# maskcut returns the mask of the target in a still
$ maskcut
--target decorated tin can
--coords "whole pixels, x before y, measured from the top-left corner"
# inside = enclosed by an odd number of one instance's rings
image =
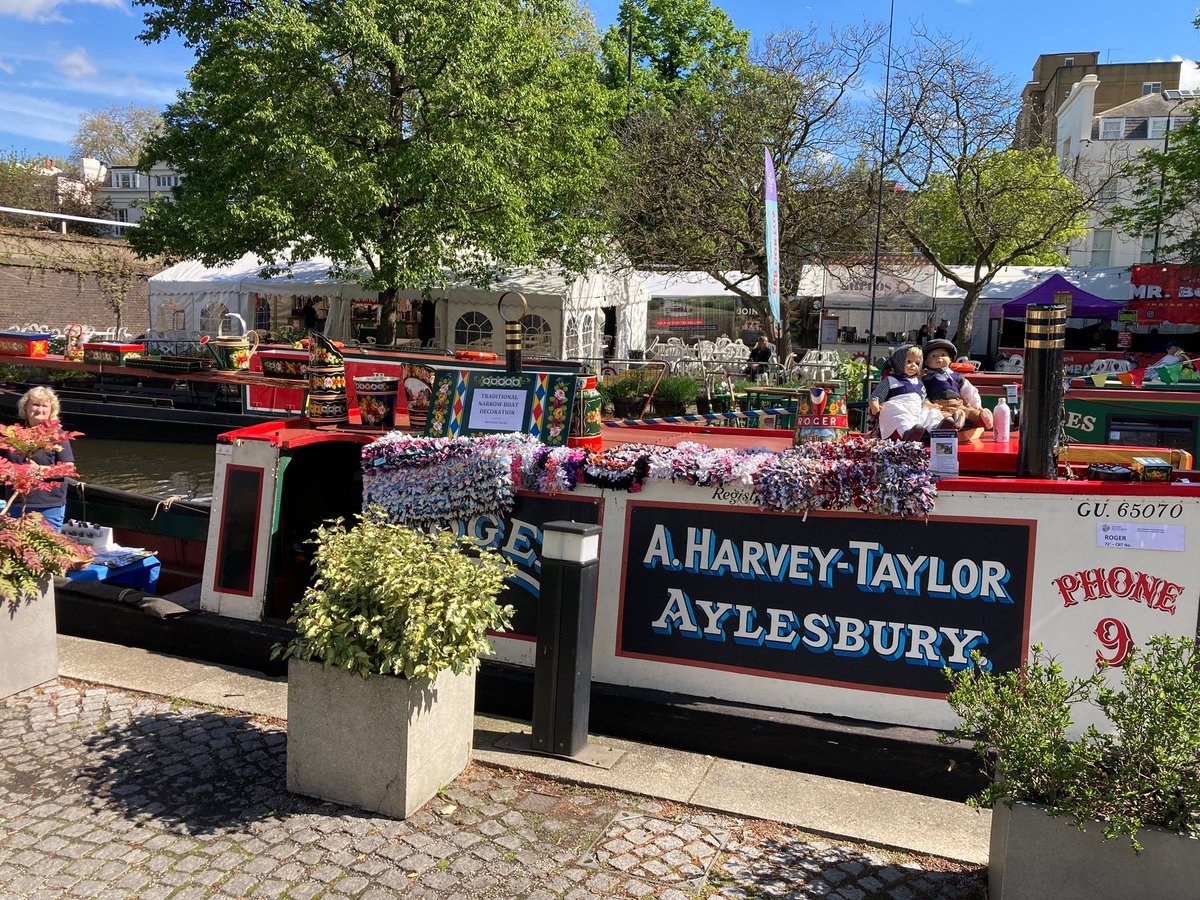
[[[316,394],[323,394],[335,392],[345,392],[346,382],[344,366],[325,366],[315,367],[310,365],[307,369],[309,392]]]
[[[348,413],[347,398],[344,392],[332,393],[310,393],[307,400],[306,414],[311,424],[315,426],[344,424],[348,422]]]
[[[376,373],[371,375],[355,377],[354,382],[362,425],[374,428],[387,429],[393,426],[400,378]]]
[[[597,376],[579,376],[576,383],[575,408],[568,439],[568,446],[597,451],[601,449],[602,396],[597,389]]]

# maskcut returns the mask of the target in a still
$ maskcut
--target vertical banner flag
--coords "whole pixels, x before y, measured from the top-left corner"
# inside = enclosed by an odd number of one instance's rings
[[[778,329],[781,329],[779,251],[777,186],[775,172],[769,149],[764,148],[765,170],[765,232],[768,287],[767,291],[768,301]]]

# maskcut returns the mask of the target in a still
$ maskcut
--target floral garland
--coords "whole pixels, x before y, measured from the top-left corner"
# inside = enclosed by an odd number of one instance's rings
[[[519,459],[541,446],[535,438],[521,434],[492,435],[481,438],[424,438],[393,432],[364,447],[362,454],[364,507],[378,507],[388,520],[418,528],[449,520],[465,519],[484,514],[506,515],[515,503],[513,470]]]
[[[735,483],[752,486],[756,502],[763,508],[784,512],[855,509],[869,514],[901,517],[929,515],[934,505],[937,487],[924,450],[919,444],[854,437],[839,441],[815,442],[778,453],[757,449],[718,449],[687,441],[673,447],[627,443],[595,453],[572,447],[548,447],[526,434],[504,434],[467,438],[423,438],[392,432],[363,448],[364,504],[380,506],[389,519],[419,527],[439,521],[469,518],[486,513],[503,514],[512,509],[516,487],[546,493],[573,492],[580,482],[606,489],[639,492],[649,479],[712,487]]]
[[[922,446],[914,442],[889,441],[856,437],[837,442],[816,442],[771,456],[763,463],[754,477],[755,497],[761,507],[784,512],[808,512],[812,510],[837,510],[854,508],[866,513],[903,517],[927,515],[933,508],[936,495],[935,482]]]

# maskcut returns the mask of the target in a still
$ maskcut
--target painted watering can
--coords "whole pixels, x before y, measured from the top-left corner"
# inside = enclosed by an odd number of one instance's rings
[[[228,313],[223,318],[218,328],[218,333],[215,339],[202,338],[201,342],[213,356],[216,368],[220,370],[245,370],[249,368],[250,357],[256,352],[259,344],[259,338],[256,332],[246,329],[244,319],[238,314]]]

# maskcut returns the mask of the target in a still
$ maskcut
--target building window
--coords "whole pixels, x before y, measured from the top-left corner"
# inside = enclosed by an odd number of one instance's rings
[[[465,348],[491,350],[493,346],[493,326],[489,316],[474,310],[461,315],[454,326],[454,337],[456,348],[465,349]]]
[[[1121,185],[1117,178],[1113,178],[1102,185],[1097,195],[1097,200],[1102,203],[1111,203],[1117,200],[1121,192]]]
[[[115,220],[119,222],[125,223],[129,222],[128,208],[123,207],[119,207],[114,210],[115,216]]]
[[[1124,127],[1125,123],[1123,118],[1101,118],[1100,137],[1101,140],[1121,140],[1124,136]]]
[[[1074,57],[1066,57],[1063,63],[1064,67],[1074,67]]]
[[[552,356],[552,335],[549,323],[541,315],[529,314],[521,318],[523,335],[522,342],[523,352],[527,353],[532,356]]]
[[[175,175],[155,175],[154,178],[154,186],[157,188],[172,188],[179,185],[180,181],[179,176]]]
[[[1148,139],[1155,140],[1164,138],[1168,129],[1168,117],[1151,117],[1148,121],[1148,126],[1147,135]]]
[[[129,172],[115,171],[113,174],[113,187],[120,189],[134,189],[138,188],[138,177],[136,172]]]
[[[1154,262],[1154,252],[1155,236],[1152,234],[1142,235],[1141,242],[1141,249],[1139,262],[1143,264]]]
[[[1144,96],[1161,93],[1162,91],[1162,82],[1144,82],[1142,86],[1142,95]]]
[[[1105,267],[1110,265],[1112,238],[1112,231],[1108,229],[1102,229],[1093,231],[1091,255],[1089,265],[1095,267]]]

